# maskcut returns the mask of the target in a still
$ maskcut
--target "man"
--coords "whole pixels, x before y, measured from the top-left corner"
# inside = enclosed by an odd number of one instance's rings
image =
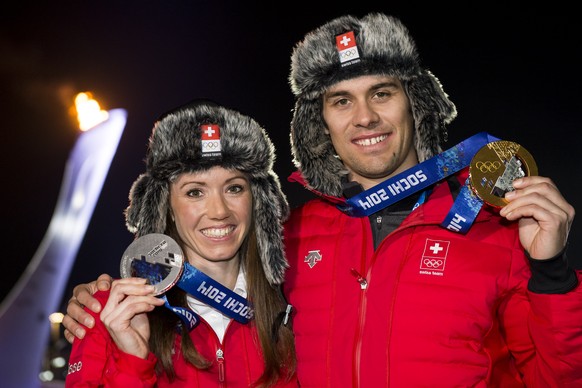
[[[291,129],[292,152],[298,171],[290,177],[320,196],[293,211],[285,227],[284,239],[289,263],[283,290],[294,309],[293,327],[296,338],[298,377],[303,387],[534,386],[580,386],[582,382],[582,302],[581,274],[569,269],[564,252],[575,211],[549,178],[536,176],[517,144],[488,137],[483,144],[516,152],[504,168],[485,158],[479,166],[509,171],[516,166],[510,187],[501,188],[500,205],[474,196],[480,184],[490,192],[499,187],[491,179],[475,182],[468,178],[471,168],[464,158],[481,154],[480,139],[472,138],[444,153],[441,147],[446,137],[446,125],[456,117],[456,110],[435,76],[420,66],[419,56],[406,28],[395,18],[376,13],[360,18],[344,15],[308,33],[292,52],[290,81],[296,100]],[[71,331],[80,327],[70,318],[83,319],[78,303],[95,305],[88,293],[95,291],[95,283],[77,288],[63,324]],[[515,155],[523,158],[515,166]]]

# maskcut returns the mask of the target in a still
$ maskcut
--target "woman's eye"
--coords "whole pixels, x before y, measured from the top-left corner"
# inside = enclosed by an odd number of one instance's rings
[[[233,185],[228,188],[228,192],[233,193],[239,193],[243,191],[244,189],[245,188],[241,185]]]
[[[193,190],[188,190],[187,195],[187,196],[192,197],[196,197],[196,198],[201,196],[202,195],[202,191],[198,189],[191,189]]]

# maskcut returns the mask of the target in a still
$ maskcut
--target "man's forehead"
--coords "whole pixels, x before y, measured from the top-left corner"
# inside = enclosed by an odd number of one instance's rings
[[[384,75],[364,75],[353,78],[343,80],[334,84],[327,88],[325,95],[327,96],[340,93],[348,93],[373,89],[377,89],[387,87],[401,87],[401,82],[397,77]]]

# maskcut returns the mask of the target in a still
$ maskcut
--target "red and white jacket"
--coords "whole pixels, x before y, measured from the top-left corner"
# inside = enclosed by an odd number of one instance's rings
[[[187,363],[181,355],[180,337],[177,336],[174,348],[173,365],[179,379],[170,383],[165,375],[157,377],[154,371],[156,357],[152,354],[145,360],[123,352],[118,349],[98,315],[87,309],[94,316],[96,324],[93,329],[88,329],[85,337],[81,340],[75,338],[69,361],[68,374],[66,378],[66,387],[120,387],[124,388],[147,387],[196,387],[249,388],[261,376],[264,366],[262,352],[258,339],[254,321],[244,324],[232,320],[226,330],[222,345],[210,326],[201,317],[199,325],[189,333],[198,351],[208,360],[212,362],[210,369],[200,370]],[[100,291],[94,295],[103,305],[106,303],[109,293]],[[280,383],[276,387],[298,387],[297,380],[286,383]]]
[[[581,272],[571,276],[573,290],[562,294],[540,294],[527,289],[533,272],[519,241],[517,223],[506,221],[485,206],[466,236],[439,226],[454,203],[446,181],[433,188],[428,200],[414,211],[374,249],[370,223],[367,217],[357,218],[346,215],[325,199],[315,199],[294,210],[285,227],[286,254],[291,266],[286,275],[285,294],[295,310],[293,322],[298,360],[298,380],[303,387],[582,387],[582,301]]]

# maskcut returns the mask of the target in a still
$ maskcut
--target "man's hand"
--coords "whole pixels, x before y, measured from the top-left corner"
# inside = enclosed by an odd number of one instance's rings
[[[67,313],[64,317],[62,322],[64,329],[64,335],[68,342],[72,344],[75,337],[82,339],[86,333],[85,327],[92,328],[95,323],[93,317],[84,310],[84,306],[96,313],[101,312],[101,305],[92,295],[99,290],[105,291],[109,289],[113,280],[108,274],[101,274],[97,280],[92,282],[75,286],[73,290],[73,295],[69,300],[67,307]]]
[[[518,220],[520,239],[522,245],[532,258],[540,260],[550,259],[558,254],[565,248],[570,230],[575,214],[574,208],[564,198],[552,180],[548,178],[537,176],[532,176],[518,179],[513,182],[515,190],[505,194],[505,198],[510,202],[500,210],[500,215],[510,220]]]

